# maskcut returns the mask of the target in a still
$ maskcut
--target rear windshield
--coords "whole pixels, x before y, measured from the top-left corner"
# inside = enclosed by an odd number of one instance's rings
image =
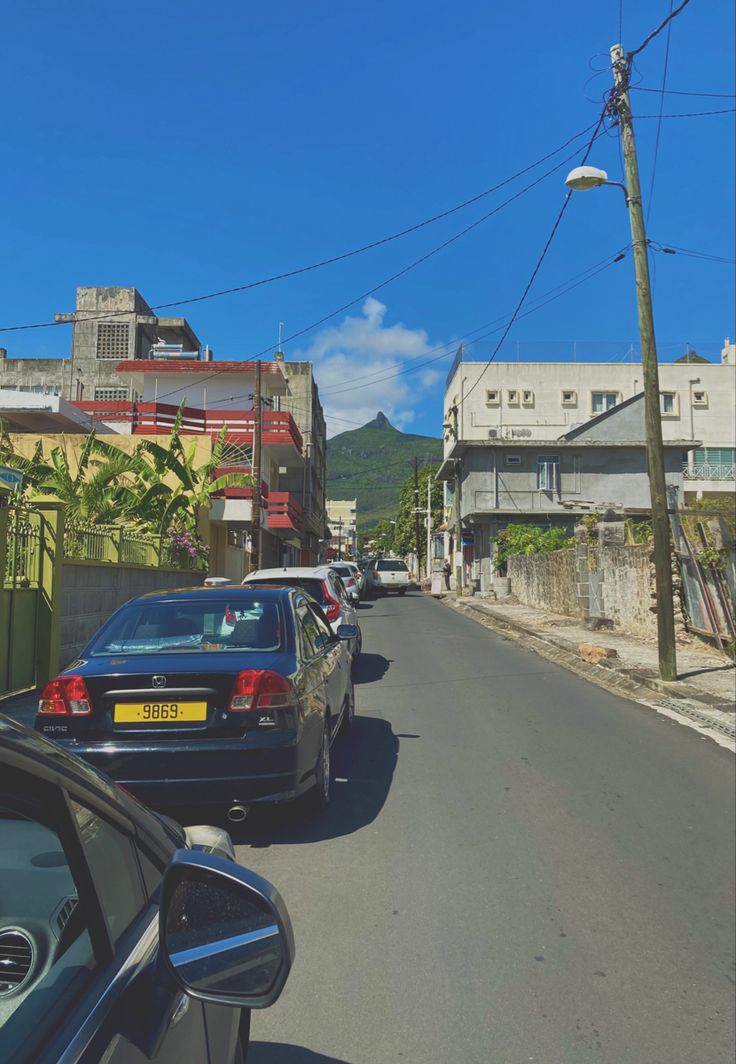
[[[321,604],[325,601],[325,597],[322,582],[316,578],[303,577],[289,578],[269,577],[262,582],[271,585],[292,587],[301,589],[311,596],[315,601]],[[259,581],[248,580],[247,587]]]
[[[354,578],[354,573],[349,566],[345,565],[332,565],[331,568],[338,573],[342,577]]]
[[[408,572],[407,566],[403,561],[387,560],[379,560],[375,567],[377,571],[400,572]]]
[[[278,604],[251,599],[237,601],[225,598],[175,602],[134,602],[125,607],[114,617],[109,626],[94,639],[87,651],[87,655],[173,653],[276,651],[283,646],[283,624]]]

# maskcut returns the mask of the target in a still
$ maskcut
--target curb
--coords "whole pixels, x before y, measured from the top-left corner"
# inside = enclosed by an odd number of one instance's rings
[[[680,681],[669,683],[633,668],[618,668],[608,660],[600,665],[591,665],[582,661],[570,647],[569,642],[539,632],[522,623],[497,614],[491,608],[474,604],[471,598],[458,598],[454,595],[434,596],[499,634],[524,638],[524,644],[537,653],[589,681],[651,705],[669,709],[725,736],[731,740],[736,740],[736,724],[732,704],[713,696],[705,695],[696,688]],[[653,700],[650,693],[654,692],[660,697]]]

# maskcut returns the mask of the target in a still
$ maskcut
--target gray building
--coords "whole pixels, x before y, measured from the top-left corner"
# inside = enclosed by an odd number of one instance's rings
[[[8,358],[5,350],[0,348],[0,388],[41,394],[60,395],[65,399],[79,402],[94,401],[132,401],[139,397],[131,393],[130,383],[115,370],[119,362],[125,360],[159,358],[188,360],[200,358],[200,342],[184,318],[157,316],[134,287],[79,287],[76,291],[76,307],[75,312],[55,315],[56,322],[72,324],[71,358],[20,359]]]
[[[545,528],[559,527],[572,533],[575,523],[585,514],[611,508],[646,515],[651,505],[645,441],[643,392],[554,439],[505,438],[453,441],[437,476],[448,482],[448,500],[454,529],[456,463],[459,463],[463,549],[466,578],[480,583],[480,591],[489,589],[492,572],[493,547],[496,535],[511,523],[530,524]],[[665,440],[664,448],[666,481],[671,491],[681,496],[683,484],[683,453],[693,446],[693,440]]]

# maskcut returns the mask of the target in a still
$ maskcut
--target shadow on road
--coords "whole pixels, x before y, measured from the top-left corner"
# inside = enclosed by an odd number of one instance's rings
[[[379,813],[389,793],[398,756],[399,742],[388,722],[379,718],[356,716],[353,731],[349,737],[338,739],[333,748],[333,798],[325,812],[316,814],[310,810],[307,796],[299,801],[278,806],[254,806],[242,825],[229,825],[228,829],[235,844],[260,848],[275,845],[309,843],[348,835],[370,824]]]
[[[248,1051],[248,1064],[348,1064],[344,1060],[318,1053],[303,1047],[281,1043],[251,1042]]]
[[[356,609],[360,611],[365,610],[369,610],[373,609],[373,604],[365,601],[362,601],[357,604]]]
[[[380,680],[386,674],[392,662],[381,655],[362,652],[353,665],[353,684],[365,684]]]

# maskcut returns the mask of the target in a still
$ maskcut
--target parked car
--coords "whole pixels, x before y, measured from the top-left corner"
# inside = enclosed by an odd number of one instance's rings
[[[331,562],[330,566],[341,578],[347,592],[348,596],[352,602],[356,603],[360,601],[361,594],[361,590],[363,582],[362,575],[357,567],[347,562]]]
[[[410,575],[406,563],[398,559],[375,558],[371,560],[366,572],[366,581],[368,592],[373,595],[384,594],[394,591],[403,596],[411,585]]]
[[[247,1050],[251,1009],[272,1005],[282,990],[294,957],[293,935],[287,911],[274,886],[237,864],[229,834],[215,827],[182,828],[172,820],[155,815],[109,779],[45,739],[0,714],[0,1064],[133,1064],[143,1060],[167,1064],[210,1061],[243,1064]]]
[[[35,728],[112,776],[141,799],[155,806],[207,805],[226,811],[230,821],[243,820],[250,805],[291,800],[310,790],[319,809],[330,800],[330,750],[339,730],[350,730],[354,713],[354,693],[346,642],[355,638],[355,628],[345,624],[334,633],[319,607],[299,589],[257,586],[189,589],[144,595],[125,604],[105,623],[74,663],[42,690]]]
[[[340,576],[328,564],[316,567],[288,567],[277,569],[256,570],[245,577],[243,584],[247,586],[257,583],[300,588],[312,597],[321,607],[334,632],[342,625],[347,624],[357,627],[357,636],[348,642],[348,649],[353,660],[359,656],[362,646],[362,635],[358,623],[357,614]]]

